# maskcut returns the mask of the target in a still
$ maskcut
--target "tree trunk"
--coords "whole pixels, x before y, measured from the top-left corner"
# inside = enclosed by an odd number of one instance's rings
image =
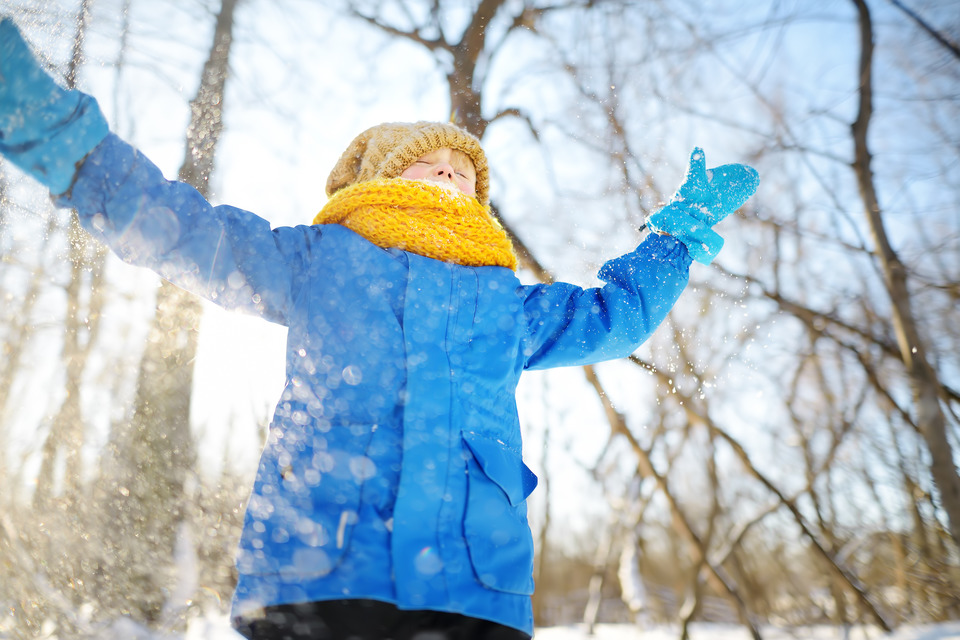
[[[451,106],[451,120],[464,128],[479,138],[483,136],[488,122],[483,116],[481,107],[482,101],[482,87],[478,85],[476,78],[478,60],[485,51],[485,38],[486,28],[504,3],[504,0],[481,0],[472,17],[459,43],[452,47],[453,65],[451,72],[447,76]]]
[[[85,599],[83,560],[91,538],[87,534],[87,511],[84,502],[82,456],[86,427],[81,407],[82,381],[91,349],[98,336],[100,313],[103,302],[101,287],[104,250],[89,239],[73,213],[59,212],[49,218],[66,236],[69,255],[69,279],[64,288],[66,299],[63,323],[63,340],[60,357],[64,373],[64,395],[61,405],[51,421],[41,452],[41,466],[37,475],[33,501],[36,516],[48,524],[50,534],[38,538],[38,554],[45,558],[44,565],[49,575],[49,582],[66,595],[65,601],[76,610]],[[83,64],[85,35],[89,20],[90,0],[83,0],[79,9],[73,43],[73,50],[65,78],[66,86],[71,89],[76,87],[78,71]],[[66,635],[77,635],[76,621],[61,608],[47,609],[59,632]],[[55,484],[60,477],[61,487]]]
[[[176,537],[184,516],[184,484],[194,465],[196,452],[189,421],[194,363],[201,306],[197,298],[165,282],[158,288],[155,317],[139,371],[136,396],[131,420],[115,429],[108,446],[107,507],[115,519],[114,536],[107,546],[104,563],[109,569],[106,584],[115,600],[107,605],[127,609],[136,620],[154,625],[168,606],[165,593],[173,583],[171,560],[174,556]],[[235,10],[238,0],[222,0],[209,56],[204,65],[198,92],[191,104],[191,120],[187,130],[184,161],[179,171],[179,179],[194,186],[206,198],[209,192],[209,178],[213,171],[216,147],[222,128],[222,114]],[[127,593],[139,594],[137,603],[127,600]]]
[[[61,357],[65,372],[65,397],[58,412],[52,421],[42,449],[42,459],[34,497],[35,507],[44,508],[56,490],[53,484],[57,462],[62,457],[64,461],[63,496],[68,510],[79,494],[82,471],[80,451],[84,437],[84,424],[80,406],[81,380],[90,346],[96,334],[100,298],[93,290],[99,283],[99,269],[95,268],[88,283],[84,282],[92,267],[102,264],[102,251],[91,248],[89,237],[82,232],[75,217],[71,216],[67,224],[70,267],[70,279],[65,287],[66,299],[63,342]],[[90,0],[82,0],[78,14],[72,54],[64,81],[68,89],[75,89],[78,72],[83,63],[83,45],[89,17]],[[84,288],[90,299],[90,306],[87,313],[83,315]],[[86,348],[82,344],[81,333],[87,332]]]
[[[667,503],[671,516],[672,528],[686,543],[693,560],[703,571],[707,580],[718,592],[726,595],[735,609],[741,622],[747,629],[754,640],[762,640],[758,624],[738,591],[737,587],[721,567],[710,563],[706,546],[683,512],[668,485],[666,477],[657,471],[649,453],[631,433],[624,420],[618,413],[603,390],[592,366],[585,366],[584,368],[589,383],[594,387],[602,403],[613,432],[624,436],[637,457],[639,471],[644,478],[653,478]]]
[[[883,273],[893,312],[893,322],[901,357],[911,384],[916,422],[927,445],[931,460],[930,473],[940,495],[941,506],[946,516],[951,537],[956,545],[960,545],[960,482],[940,400],[941,385],[936,370],[930,365],[923,340],[913,311],[905,267],[890,244],[885,228],[871,168],[872,157],[868,142],[868,131],[873,112],[872,97],[873,32],[871,16],[865,0],[852,0],[858,12],[861,43],[859,71],[859,111],[852,127],[854,146],[854,168],[868,224],[874,244],[874,251]]]
[[[66,289],[67,301],[63,343],[61,356],[65,373],[65,398],[51,423],[49,432],[43,446],[41,466],[34,495],[34,505],[43,509],[55,494],[54,480],[57,463],[62,456],[64,469],[61,494],[64,508],[71,509],[82,493],[82,459],[81,452],[84,442],[86,425],[81,409],[80,395],[82,379],[91,349],[97,338],[103,300],[101,288],[104,253],[102,248],[94,245],[80,227],[75,215],[70,217],[68,230],[71,270]],[[85,296],[88,300],[85,309],[82,301]]]

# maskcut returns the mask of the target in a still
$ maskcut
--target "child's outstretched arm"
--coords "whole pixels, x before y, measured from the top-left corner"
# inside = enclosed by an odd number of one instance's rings
[[[524,287],[524,313],[528,327],[527,338],[524,348],[527,356],[525,368],[536,369],[589,364],[628,356],[646,341],[664,319],[687,285],[691,258],[685,246],[675,238],[665,235],[650,234],[637,249],[604,264],[598,273],[605,286],[585,289],[568,283],[545,284]]]
[[[693,151],[685,179],[670,203],[650,216],[647,224],[658,234],[651,234],[635,251],[605,263],[598,274],[605,285],[599,288],[585,289],[564,283],[525,287],[524,312],[528,322],[527,369],[587,364],[628,356],[647,339],[665,318],[687,284],[691,258],[705,264],[712,262],[724,241],[711,227],[741,206],[756,191],[759,181],[757,172],[749,166],[734,164],[706,170],[703,151],[698,148]]]
[[[64,90],[42,69],[12,21],[0,19],[0,153],[50,190],[59,206],[76,209],[80,223],[128,263],[152,269],[175,284],[226,307],[245,310],[282,324],[295,293],[303,256],[317,232],[306,227],[271,229],[268,221],[236,207],[210,205],[191,185],[166,180],[159,169],[138,151],[110,133],[95,99],[81,92]]]
[[[75,209],[81,225],[127,263],[148,268],[178,286],[228,309],[243,310],[284,326],[302,280],[304,266],[312,244],[321,237],[317,227],[280,227],[273,230],[268,221],[248,211],[228,205],[213,206],[188,183],[166,180],[158,167],[136,149],[111,133],[88,155],[78,170],[71,190],[54,200],[58,206]]]

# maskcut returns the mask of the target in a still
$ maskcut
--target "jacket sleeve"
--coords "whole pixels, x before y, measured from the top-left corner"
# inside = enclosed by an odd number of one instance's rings
[[[267,221],[249,212],[231,206],[213,206],[188,184],[166,180],[158,168],[138,151],[111,133],[82,163],[70,192],[56,199],[56,205],[74,208],[83,227],[103,241],[125,262],[149,268],[174,284],[225,307],[254,313],[274,322],[285,324],[297,290],[311,242],[317,242],[320,233],[317,227],[285,227],[271,229]]]
[[[566,283],[545,284],[523,287],[524,309],[527,325],[525,369],[534,369],[589,364],[628,356],[648,338],[664,319],[687,285],[691,259],[685,245],[670,236],[651,234],[634,251],[605,263],[599,271],[599,278],[605,283],[602,287],[585,289]]]

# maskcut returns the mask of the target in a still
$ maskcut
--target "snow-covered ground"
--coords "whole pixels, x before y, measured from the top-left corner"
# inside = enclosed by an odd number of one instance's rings
[[[788,629],[784,628],[762,628],[761,633],[764,640],[870,640],[882,638],[886,640],[960,640],[960,622],[902,628],[886,636],[880,629],[858,627],[850,629],[846,636],[842,627],[819,626]],[[597,625],[594,636],[589,636],[583,627],[554,627],[537,630],[534,640],[677,640],[680,636],[678,627],[667,627],[641,628],[628,625]],[[692,640],[750,640],[751,636],[745,628],[731,625],[697,624],[692,627]]]
[[[760,632],[764,640],[960,640],[960,621],[930,625],[904,626],[887,635],[875,627],[856,627],[848,629],[826,625],[791,628],[763,627]],[[119,620],[111,627],[93,635],[103,640],[245,640],[230,628],[227,617],[222,615],[210,615],[192,620],[186,634],[149,631],[128,620]],[[649,627],[621,624],[599,624],[591,636],[582,625],[536,629],[535,640],[678,640],[680,636],[678,626],[661,625]],[[693,624],[691,640],[752,640],[749,631],[735,624]],[[51,632],[39,636],[47,640],[64,640]],[[0,640],[19,638],[17,634],[8,637],[0,627]]]
[[[795,628],[762,628],[763,640],[907,640],[960,640],[960,621],[933,625],[905,626],[888,635],[874,627],[855,627],[845,632],[841,627],[819,626]],[[629,625],[601,625],[596,627],[594,636],[590,636],[582,626],[557,627],[537,629],[534,640],[679,640],[679,631],[677,627],[663,626],[645,628]],[[231,630],[225,617],[212,616],[193,621],[184,640],[243,640],[242,636]],[[751,636],[745,628],[733,625],[695,624],[692,630],[692,640],[750,640]],[[177,640],[177,636],[137,636],[128,627],[123,635],[116,635],[117,639],[132,640]]]

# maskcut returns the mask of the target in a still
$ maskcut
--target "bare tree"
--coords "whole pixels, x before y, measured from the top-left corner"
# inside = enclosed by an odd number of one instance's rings
[[[860,36],[859,95],[857,118],[851,126],[854,144],[854,167],[869,229],[891,302],[897,344],[912,387],[916,423],[927,445],[931,459],[930,471],[938,490],[954,543],[960,547],[960,481],[950,441],[947,435],[947,424],[941,404],[941,384],[937,372],[930,364],[927,353],[926,341],[922,335],[913,311],[913,297],[909,291],[907,270],[889,241],[871,167],[873,159],[868,140],[868,134],[873,113],[873,54],[874,40],[872,20],[869,8],[864,0],[852,0],[857,9]]]
[[[63,496],[66,510],[71,511],[81,491],[82,467],[80,461],[84,440],[85,422],[80,408],[82,378],[91,349],[96,342],[103,299],[101,289],[105,253],[102,247],[96,246],[82,230],[74,216],[69,216],[67,238],[69,250],[70,275],[66,288],[66,312],[62,358],[65,374],[65,392],[62,404],[52,421],[43,448],[43,455],[33,502],[39,508],[45,508],[54,491],[55,467],[60,456],[64,458]],[[83,41],[89,18],[89,0],[82,0],[79,10],[72,54],[66,76],[66,84],[69,89],[76,88],[77,76],[83,61]]]
[[[173,560],[176,540],[186,518],[185,482],[194,469],[196,452],[189,420],[194,364],[201,307],[197,298],[165,282],[158,288],[156,313],[140,367],[131,421],[114,425],[102,474],[103,508],[115,524],[108,531],[102,562],[105,609],[119,611],[129,610],[135,619],[156,626],[169,604],[166,600],[175,569],[168,564]],[[221,130],[235,10],[239,0],[222,0],[207,60],[204,65],[197,94],[191,104],[191,116],[180,177],[206,196]],[[130,600],[131,587],[136,600]]]
[[[525,278],[590,280],[600,261],[632,247],[633,232],[678,182],[689,147],[702,144],[710,161],[747,161],[761,169],[761,190],[745,209],[722,224],[728,246],[710,268],[693,267],[690,286],[664,327],[628,362],[597,365],[576,388],[594,415],[584,424],[551,423],[547,472],[564,464],[564,442],[577,430],[603,444],[595,463],[583,462],[591,496],[602,494],[625,513],[608,517],[610,550],[591,548],[603,535],[571,536],[563,524],[560,484],[544,479],[549,511],[538,534],[538,577],[537,624],[583,620],[585,592],[594,581],[593,606],[607,595],[617,557],[629,558],[647,589],[649,616],[692,624],[715,615],[743,620],[756,638],[764,621],[900,624],[958,616],[956,544],[956,469],[951,457],[960,443],[960,396],[955,373],[960,365],[960,269],[955,205],[959,191],[955,47],[950,37],[951,3],[935,0],[914,11],[906,3],[857,1],[833,6],[757,2],[726,18],[720,3],[551,0],[400,1],[341,0],[338,11],[362,25],[363,39],[412,44],[430,55],[412,73],[446,95],[453,118],[484,139],[492,165],[496,208],[518,245]],[[103,467],[116,471],[102,487],[127,503],[154,504],[161,518],[137,521],[165,556],[184,503],[177,501],[194,449],[187,423],[196,308],[164,286],[150,349],[138,375],[137,420],[115,425]],[[81,319],[97,312],[88,291],[96,273],[96,255],[73,244],[76,270],[51,276],[42,257],[14,249],[4,254],[1,285],[16,293],[1,310],[0,410],[17,405],[17,389],[37,348],[42,294],[63,283],[79,314],[63,322],[60,376],[78,380],[93,335]],[[237,479],[226,471],[218,483],[198,486],[189,516],[217,535],[197,542],[208,583],[230,588],[229,545],[241,512]],[[37,579],[20,591],[40,601],[55,602],[63,586],[41,572],[56,535],[25,535],[14,504],[0,534],[4,562]],[[193,111],[188,147],[214,152],[219,123]],[[179,176],[203,190],[213,165],[193,166],[188,153]],[[58,237],[69,233],[58,216],[35,217],[34,226]],[[47,459],[64,458],[66,438],[51,431]],[[125,557],[116,539],[102,554],[113,564]],[[151,495],[145,485],[154,472],[164,496]],[[58,492],[45,475],[41,503]],[[606,609],[596,605],[588,621],[601,622]],[[65,615],[62,628],[85,623]],[[209,115],[199,93],[193,107]],[[517,183],[537,195],[518,197]]]

